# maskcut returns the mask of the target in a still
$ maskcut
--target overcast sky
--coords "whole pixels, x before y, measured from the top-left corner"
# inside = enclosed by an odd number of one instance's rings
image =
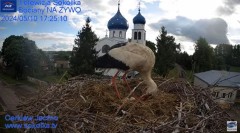
[[[194,44],[200,36],[205,37],[210,44],[218,44],[222,43],[233,44],[240,44],[240,0],[141,0],[141,12],[146,20],[146,39],[154,42],[159,33],[161,26],[165,26],[168,33],[176,38],[176,42],[182,44],[182,50],[186,51],[191,55],[194,51]],[[108,22],[111,17],[113,17],[117,10],[117,6],[118,0],[81,0],[81,6],[82,11],[79,13],[52,13],[47,15],[68,15],[68,21],[66,22],[0,22],[0,46],[5,38],[11,35],[22,35],[32,40],[36,41],[38,47],[45,50],[72,50],[72,49],[77,32],[81,29],[85,22],[86,17],[90,16],[92,20],[91,24],[92,28],[99,38],[105,37]],[[131,38],[131,31],[133,27],[132,19],[138,12],[138,6],[139,0],[121,0],[120,10],[123,16],[128,20],[129,26],[127,33],[127,38]],[[15,13],[0,13],[0,15],[13,15],[17,16],[22,15],[35,15],[37,14],[21,13],[19,11]],[[30,8],[35,8],[44,9],[44,6],[33,6]],[[60,10],[59,6],[54,6],[59,10]]]

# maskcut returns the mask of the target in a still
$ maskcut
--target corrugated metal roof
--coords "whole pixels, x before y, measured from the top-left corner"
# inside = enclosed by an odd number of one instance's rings
[[[213,86],[217,86],[232,87],[239,87],[240,81],[240,73],[236,72],[219,71],[215,70],[210,70],[212,71],[208,71],[194,74],[194,75],[208,84]]]

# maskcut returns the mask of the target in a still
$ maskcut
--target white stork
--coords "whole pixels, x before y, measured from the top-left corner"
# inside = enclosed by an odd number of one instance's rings
[[[126,76],[129,71],[138,71],[142,77],[143,81],[147,86],[146,94],[153,94],[158,91],[156,83],[152,80],[151,76],[151,72],[154,66],[155,62],[155,56],[152,50],[146,46],[139,44],[131,43],[127,42],[129,43],[123,43],[117,44],[111,47],[108,53],[98,58],[96,62],[96,67],[99,68],[116,68],[116,69],[125,71],[125,72],[123,76],[124,83],[125,81],[127,85],[129,89],[130,88],[126,80]],[[117,72],[112,78],[112,83],[116,91],[118,98],[120,98],[120,95],[115,82],[115,79],[119,72],[118,70]]]

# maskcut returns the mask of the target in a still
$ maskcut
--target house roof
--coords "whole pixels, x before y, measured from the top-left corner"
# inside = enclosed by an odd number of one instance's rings
[[[219,71],[215,70],[210,70],[212,71],[208,71],[194,74],[194,76],[198,77],[200,79],[209,85],[214,86],[230,87],[234,87],[239,88],[240,86],[240,73],[236,72]]]

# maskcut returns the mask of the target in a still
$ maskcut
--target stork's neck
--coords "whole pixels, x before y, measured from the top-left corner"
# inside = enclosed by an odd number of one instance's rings
[[[157,91],[157,85],[156,84],[151,77],[151,72],[146,72],[148,73],[144,73],[143,72],[142,77],[144,81],[147,86],[147,92],[145,93],[152,93]]]

